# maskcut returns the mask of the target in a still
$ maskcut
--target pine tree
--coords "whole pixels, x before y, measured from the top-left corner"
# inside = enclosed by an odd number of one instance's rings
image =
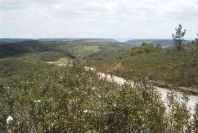
[[[195,45],[197,49],[198,47],[198,35],[197,33],[197,38],[195,40]]]
[[[182,31],[182,26],[183,25],[179,24],[178,28],[175,28],[176,32],[175,34],[172,34],[173,40],[175,41],[175,45],[177,50],[181,50],[182,48],[182,44],[183,38],[186,32],[186,30]]]

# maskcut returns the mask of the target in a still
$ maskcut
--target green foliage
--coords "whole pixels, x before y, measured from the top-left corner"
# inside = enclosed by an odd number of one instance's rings
[[[175,34],[172,34],[173,40],[174,40],[176,44],[175,45],[177,50],[181,50],[183,48],[182,45],[182,41],[184,36],[186,32],[186,30],[182,31],[182,25],[181,24],[177,27],[179,28],[175,28],[176,32]]]
[[[197,48],[198,48],[198,38],[196,38],[193,42],[194,47]],[[198,37],[198,34],[197,35]]]
[[[33,53],[38,52],[36,53],[43,52],[49,52],[53,51],[54,52],[58,52],[73,58],[77,56],[81,56],[85,57],[93,55],[99,53],[107,53],[111,51],[127,49],[133,47],[126,44],[125,43],[111,42],[100,41],[98,42],[87,42],[82,40],[76,41],[58,41],[51,39],[53,40],[36,40],[18,41],[10,43],[9,44],[10,41],[7,42],[9,43],[3,42],[5,43],[0,42],[0,58],[4,57],[8,57],[17,55]]]
[[[175,86],[194,86],[198,85],[198,77],[197,73],[198,69],[198,61],[197,59],[198,53],[197,49],[193,49],[187,48],[180,52],[172,48],[163,49],[150,45],[146,45],[144,46],[139,46],[127,51],[116,52],[103,56],[99,56],[95,58],[90,58],[92,59],[87,61],[91,65],[97,68],[98,70],[111,73],[128,79],[144,78],[146,77],[150,80],[163,82],[170,85]],[[123,64],[119,69],[115,69],[118,65],[115,64]]]
[[[195,112],[193,116],[194,118],[192,124],[192,129],[194,132],[198,132],[198,103],[197,103],[195,108]]]
[[[57,63],[63,62],[62,58],[67,59],[65,62],[70,60],[70,58],[66,55],[60,52],[50,51],[48,52],[41,52],[29,53],[27,54],[14,56],[0,59],[0,70],[1,68],[0,74],[0,78],[8,78],[12,76],[19,76],[23,74],[30,73],[28,72],[34,71],[38,69],[41,69],[42,67],[47,65],[46,62],[50,62],[55,61],[55,65]]]
[[[69,66],[61,67],[45,64],[47,65],[36,64],[39,66],[36,70],[28,72],[19,76],[15,75],[9,79],[1,80],[0,85],[0,112],[1,110],[0,119],[0,127],[1,131],[24,132],[149,132],[161,133],[166,131],[167,120],[166,119],[167,115],[165,111],[165,106],[154,89],[143,80],[136,83],[134,87],[128,85],[120,86],[102,79],[92,71],[87,71],[84,69],[85,63],[82,58],[78,58]],[[179,131],[181,129],[180,122],[185,126],[188,123],[182,122],[186,120],[186,115],[179,112],[179,120],[175,121],[177,125],[179,125]],[[179,106],[178,111],[180,111],[180,107],[188,112],[183,104],[172,105],[176,103],[171,103],[172,106]],[[6,125],[6,119],[9,115],[13,117],[13,121]],[[172,130],[176,131],[178,126],[176,126]],[[183,117],[185,120],[181,119]]]
[[[100,46],[80,46],[82,45],[74,47],[72,45],[72,54],[77,56],[80,55],[84,57],[85,56],[87,56],[98,52],[102,50],[98,47]]]
[[[125,68],[115,72],[118,75],[129,78],[133,76],[142,77],[138,79],[133,87],[127,84],[120,86],[115,83],[108,82],[107,80],[100,77],[93,71],[84,69],[90,62],[85,61],[83,57],[80,56],[73,60],[69,58],[68,53],[64,54],[63,51],[46,51],[38,52],[37,50],[29,52],[25,54],[0,59],[0,131],[5,132],[143,132],[154,133],[177,132],[197,130],[197,107],[191,126],[188,122],[189,116],[189,110],[185,107],[185,102],[180,104],[172,94],[169,99],[169,105],[171,111],[167,112],[167,106],[161,101],[160,97],[153,87],[150,85],[145,76],[153,79],[158,78],[167,81],[173,82],[182,76],[186,78],[191,77],[190,82],[196,83],[197,59],[197,49],[189,49],[182,52],[177,52],[171,49],[165,50],[159,47],[146,44],[127,51],[117,51],[108,56],[103,57],[103,54],[113,47],[120,50],[121,46],[116,46],[108,45],[107,47],[91,44],[84,46],[81,44],[75,44],[82,49],[83,52],[88,51],[96,52],[95,50],[107,48],[107,51],[103,52],[93,55],[92,59],[95,59],[97,66],[109,66],[114,62],[122,62],[115,66],[120,67],[125,66]],[[58,44],[52,47],[58,49],[69,48],[69,46]],[[5,123],[9,115],[14,119],[10,123]],[[46,42],[41,46],[46,46],[51,48],[51,42]],[[162,77],[166,74],[166,78]],[[178,80],[178,84],[182,81]],[[185,83],[188,80],[184,79]]]
[[[183,99],[180,100],[180,104],[177,100],[177,95],[176,95],[172,92],[173,93],[168,94],[168,100],[167,109],[170,113],[168,114],[166,118],[167,122],[167,127],[166,132],[173,133],[189,132],[190,128],[189,130],[190,125],[189,121],[190,115],[189,111],[186,106],[187,100],[187,99],[184,95]],[[182,104],[181,102],[182,100]]]
[[[137,55],[140,54],[149,53],[159,51],[161,48],[159,46],[155,46],[151,44],[143,43],[141,44],[143,45],[136,47],[132,48],[131,51],[131,56]]]

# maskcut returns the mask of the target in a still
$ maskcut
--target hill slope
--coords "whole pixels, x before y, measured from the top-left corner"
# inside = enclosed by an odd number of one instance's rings
[[[93,40],[87,40],[85,39],[81,40],[77,40],[63,41],[55,39],[56,40],[45,39],[43,40],[20,40],[22,41],[16,40],[11,40],[7,41],[10,43],[5,42],[1,42],[0,45],[0,58],[5,57],[21,54],[29,53],[34,52],[53,51],[63,52],[64,53],[71,57],[81,56],[83,57],[90,56],[97,53],[106,53],[117,50],[125,50],[132,47],[125,43],[113,42],[113,40],[106,41],[108,40],[105,39],[104,41],[100,39],[96,40],[92,39]]]
[[[158,44],[160,44],[162,47],[169,46],[173,45],[174,41],[171,39],[131,39],[133,40],[128,40],[126,43],[133,45],[139,45],[143,43],[143,42],[151,44],[150,43],[157,45]]]

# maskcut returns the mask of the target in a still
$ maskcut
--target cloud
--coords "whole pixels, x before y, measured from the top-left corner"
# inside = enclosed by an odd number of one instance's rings
[[[20,9],[25,7],[29,4],[22,1],[14,0],[0,0],[0,9],[3,10],[10,10],[14,9],[12,10],[16,9]]]
[[[186,27],[188,32],[187,37],[192,39],[198,30],[197,22],[198,22],[198,0],[123,0],[47,0],[0,0],[0,11],[1,15],[0,20],[0,29],[1,27],[0,37],[107,37],[112,38],[119,37],[142,38],[169,38],[173,30],[174,32],[174,27],[181,23]]]

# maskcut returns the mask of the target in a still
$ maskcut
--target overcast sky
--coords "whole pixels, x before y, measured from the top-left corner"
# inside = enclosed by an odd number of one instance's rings
[[[181,23],[187,31],[186,38],[195,38],[198,31],[198,0],[0,0],[0,37],[25,38],[76,38],[80,37],[95,38],[171,38],[171,34],[173,33],[176,26]]]

